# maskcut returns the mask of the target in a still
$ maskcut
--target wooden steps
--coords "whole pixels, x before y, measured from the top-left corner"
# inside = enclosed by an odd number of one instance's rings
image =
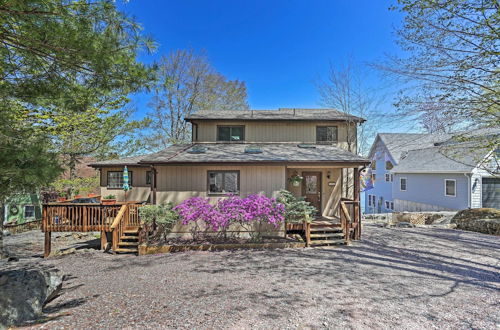
[[[310,227],[310,246],[333,245],[341,245],[345,244],[344,235],[342,229],[334,224],[331,226],[327,226],[323,223],[316,224],[313,222]]]
[[[115,252],[120,253],[131,253],[138,254],[139,236],[139,228],[128,228],[123,231],[123,235],[119,237],[118,248],[113,251]]]

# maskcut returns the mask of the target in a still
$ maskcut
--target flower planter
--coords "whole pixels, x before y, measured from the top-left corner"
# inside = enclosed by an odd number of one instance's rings
[[[88,195],[89,198],[98,197],[99,195],[98,194],[90,193]]]
[[[103,205],[112,205],[116,204],[116,199],[101,199],[102,206]]]
[[[64,202],[68,200],[64,197],[58,197],[57,200],[57,202]]]

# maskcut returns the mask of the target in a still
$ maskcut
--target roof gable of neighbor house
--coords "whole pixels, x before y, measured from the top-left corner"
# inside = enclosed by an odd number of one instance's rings
[[[440,145],[422,149],[411,150],[400,160],[399,164],[394,167],[391,172],[396,173],[469,173],[481,162],[482,162],[490,151],[476,143],[462,143],[450,145]]]
[[[432,134],[410,133],[379,133],[371,149],[370,148],[369,158],[373,158],[379,144],[382,144],[389,153],[395,162],[398,163],[407,151],[426,148],[432,147],[435,144],[449,139],[451,135],[447,134]]]
[[[185,144],[173,145],[162,151],[153,154],[134,157],[137,165],[160,164],[173,164],[186,163],[190,164],[201,163],[278,163],[291,162],[306,163],[325,162],[354,163],[364,165],[368,164],[369,160],[360,156],[334,146],[324,145],[301,145],[293,143],[254,143],[250,144],[234,143],[201,143],[197,144]],[[95,167],[103,167],[125,165],[131,165],[129,159],[104,161],[92,164]]]
[[[221,110],[217,111],[209,110],[200,111],[196,113],[192,114],[185,118],[186,121],[205,120],[245,121],[343,121],[364,122],[365,119],[345,113],[335,109],[307,109],[281,108],[277,110]]]

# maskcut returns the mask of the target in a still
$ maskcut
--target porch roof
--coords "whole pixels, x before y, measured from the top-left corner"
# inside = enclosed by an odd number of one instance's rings
[[[90,164],[94,167],[104,167],[126,165],[134,165],[145,166],[149,164],[206,163],[310,163],[351,163],[363,165],[367,164],[371,161],[365,158],[334,146],[326,145],[303,145],[296,143],[197,143],[195,144],[179,144],[173,145],[159,152],[147,155],[115,160],[103,161]],[[132,159],[136,163],[131,163]]]
[[[250,144],[244,143],[200,143],[186,146],[172,155],[170,148],[158,153],[144,157],[139,163],[155,164],[160,163],[248,163],[271,162],[306,162],[310,163],[317,162],[331,162],[368,164],[369,160],[353,153],[344,150],[334,146],[324,145],[307,145],[307,148],[296,143],[254,143]]]

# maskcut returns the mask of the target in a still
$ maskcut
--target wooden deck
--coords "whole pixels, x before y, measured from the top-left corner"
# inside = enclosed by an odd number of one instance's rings
[[[107,205],[92,203],[51,203],[43,205],[42,218],[42,230],[45,234],[45,249],[44,256],[46,257],[50,254],[51,248],[51,232],[101,232],[101,248],[105,248],[108,242],[107,237],[107,233],[111,233],[113,250],[120,252],[120,248],[125,252],[130,252],[131,248],[125,248],[124,245],[131,246],[136,249],[137,244],[132,240],[138,241],[138,231],[140,227],[140,222],[138,209],[141,205],[134,202],[125,202],[112,205]]]

